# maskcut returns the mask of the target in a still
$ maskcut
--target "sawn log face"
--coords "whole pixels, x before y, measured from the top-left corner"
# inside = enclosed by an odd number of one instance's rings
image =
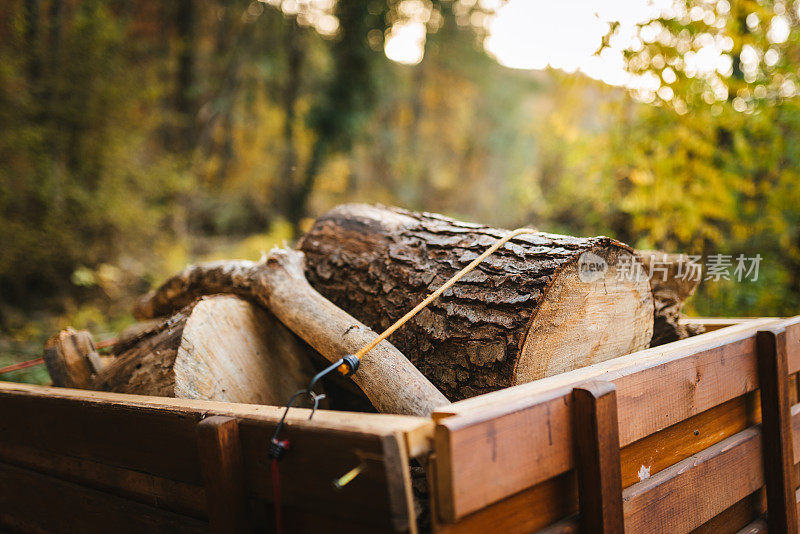
[[[391,340],[451,401],[473,396],[645,348],[652,333],[653,304],[647,280],[625,280],[617,274],[623,262],[636,261],[628,247],[607,237],[581,238],[540,233],[514,238],[392,336]],[[378,332],[387,327],[508,231],[429,214],[421,214],[399,209],[362,205],[343,205],[320,217],[298,246],[306,254],[308,280],[320,293]],[[579,261],[584,252],[591,252],[608,264],[604,275],[589,281],[578,275]]]

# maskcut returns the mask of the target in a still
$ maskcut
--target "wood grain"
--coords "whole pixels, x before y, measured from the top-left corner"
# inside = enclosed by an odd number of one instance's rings
[[[271,312],[286,326],[332,363],[354,353],[378,337],[376,333],[317,292],[306,280],[304,256],[300,251],[273,249],[264,261],[258,262],[239,260],[193,265],[169,279],[160,287],[141,299],[135,310],[138,316],[147,318],[169,313],[203,295],[222,293],[234,294],[253,300]],[[379,412],[385,413],[427,416],[437,408],[449,404],[447,398],[391,343],[383,341],[363,357],[358,372],[351,377]]]
[[[731,327],[616,359],[551,378],[486,395],[483,399],[471,399],[454,404],[436,414],[436,453],[441,463],[451,463],[437,470],[437,494],[441,519],[451,522],[483,507],[570,469],[575,465],[571,448],[564,444],[572,442],[570,399],[572,388],[588,380],[599,379],[612,381],[617,389],[620,444],[625,446],[707,410],[755,390],[758,383],[755,349],[755,335],[760,326],[775,322],[767,320]],[[488,469],[492,472],[492,486],[476,486],[469,481],[481,478]]]
[[[583,533],[620,534],[624,533],[622,502],[622,492],[619,439],[615,388],[612,383],[596,381],[574,389],[573,394],[573,432],[576,449],[576,458],[579,493],[579,506]]]
[[[104,483],[108,493],[131,493],[124,485],[130,472],[139,473],[137,501],[152,499],[163,487],[147,494],[146,481],[168,480],[183,488],[202,486],[201,463],[196,442],[196,425],[204,416],[237,414],[242,445],[246,493],[261,508],[272,506],[272,492],[267,445],[283,410],[276,407],[259,407],[175,399],[154,399],[136,396],[8,384],[2,383],[0,387],[0,451],[7,446],[11,462],[15,450],[27,449],[27,461],[41,468],[48,465],[35,458],[60,455],[114,469],[79,479],[86,484]],[[412,530],[413,507],[408,472],[409,443],[421,443],[421,436],[411,436],[430,423],[412,417],[375,415],[319,412],[313,421],[307,421],[308,410],[291,410],[282,438],[290,439],[292,450],[281,462],[283,503],[293,520],[307,525],[315,517],[325,517],[329,523],[362,525],[373,531]],[[339,492],[333,488],[332,480],[364,462],[364,472]],[[196,492],[185,503],[177,495],[169,502],[171,507],[197,509]],[[266,514],[266,524],[272,524],[272,518]],[[228,413],[215,414],[214,407]],[[79,471],[84,463],[72,466]],[[357,500],[360,507],[351,506]]]
[[[726,509],[759,489],[764,484],[764,477],[760,462],[761,450],[761,430],[757,427],[752,427],[666,469],[652,477],[626,489],[624,493],[625,527],[627,533],[641,533],[658,534],[690,532]]]
[[[758,331],[757,343],[763,437],[763,466],[765,475],[767,502],[767,520],[770,530],[774,532],[797,532],[798,526],[795,493],[796,488],[793,478],[794,459],[792,429],[788,386],[788,372],[786,348],[786,331],[782,328]]]
[[[6,464],[0,464],[0,529],[27,532],[46,532],[52,534],[70,534],[77,532],[88,534],[105,534],[109,532],[124,534],[156,533],[171,534],[198,534],[207,532],[208,524],[203,521],[170,512],[38,473]]]
[[[205,485],[206,504],[211,532],[217,534],[246,534],[253,531],[248,518],[244,478],[244,468],[237,419],[221,416],[213,416],[200,421],[197,426],[197,440],[201,468]]]
[[[649,345],[653,324],[653,303],[648,279],[622,276],[625,267],[639,265],[628,246],[605,237],[581,238],[536,232],[517,236],[504,245],[392,336],[399,349],[450,399],[457,400],[555,374],[638,350]],[[510,231],[451,219],[437,214],[419,213],[391,207],[351,204],[339,206],[322,215],[297,245],[307,256],[307,275],[313,287],[340,307],[379,332],[391,324]]]

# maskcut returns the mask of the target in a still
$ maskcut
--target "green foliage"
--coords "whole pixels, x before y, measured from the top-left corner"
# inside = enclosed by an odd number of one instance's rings
[[[331,9],[337,25],[326,27],[296,3],[210,0],[161,3],[88,0],[9,0],[0,7],[0,327],[0,364],[37,355],[46,337],[67,324],[108,335],[130,322],[131,299],[188,262],[225,257],[258,258],[264,250],[300,234],[315,216],[339,202],[384,202],[510,227],[532,224],[543,230],[582,235],[608,234],[636,246],[702,254],[763,255],[758,282],[704,283],[692,305],[695,312],[714,315],[795,314],[800,304],[800,113],[797,95],[800,40],[795,5],[783,2],[677,1],[670,13],[641,25],[642,44],[627,53],[630,71],[659,79],[660,90],[627,91],[608,87],[575,74],[513,71],[496,64],[483,50],[484,29],[469,22],[483,19],[482,2],[424,0],[411,6],[427,14],[424,60],[413,66],[394,64],[382,53],[387,34],[409,16],[409,3],[398,0],[338,0]],[[730,57],[729,68],[697,70],[697,54],[712,41]],[[784,40],[771,29],[777,17],[787,20],[791,31]],[[16,376],[43,379],[34,369]]]

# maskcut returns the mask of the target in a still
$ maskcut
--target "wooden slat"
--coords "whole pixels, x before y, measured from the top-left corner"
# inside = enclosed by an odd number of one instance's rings
[[[768,318],[728,318],[706,317],[684,317],[679,320],[679,324],[690,325],[698,325],[704,327],[706,332],[710,332],[731,326],[749,323],[755,321],[763,320]]]
[[[252,531],[247,515],[247,508],[244,481],[244,471],[238,424],[235,418],[220,416],[213,416],[201,421],[197,426],[198,448],[205,487],[207,507],[211,532],[218,534],[245,534]]]
[[[119,473],[137,473],[153,480],[168,480],[184,487],[199,487],[203,484],[197,447],[195,424],[205,415],[216,415],[207,408],[241,415],[239,428],[245,466],[247,497],[272,503],[272,491],[267,446],[283,409],[274,407],[259,410],[235,405],[198,403],[113,394],[111,399],[93,392],[64,391],[57,388],[16,387],[0,384],[0,455],[4,448],[26,449],[31,458],[60,455],[105,466]],[[299,420],[308,410],[291,410],[283,435],[292,442],[292,450],[281,462],[283,500],[286,507],[296,511],[296,516],[328,517],[333,522],[360,524],[373,531],[400,531],[412,529],[413,502],[411,497],[408,460],[410,447],[423,448],[424,432],[431,424],[419,418],[372,416],[362,419],[356,414],[327,414],[319,411],[313,421]],[[364,472],[339,492],[334,489],[331,481],[363,462],[366,466]],[[197,502],[174,503],[170,506],[192,508]],[[104,473],[106,487],[115,480]],[[128,492],[121,483],[114,493]],[[337,424],[345,420],[345,431]]]
[[[624,488],[640,481],[638,473],[644,466],[653,475],[745,429],[759,421],[758,398],[754,392],[745,396],[730,401],[624,447],[621,452],[621,466]],[[525,490],[471,514],[454,523],[436,525],[441,532],[464,532],[473,533],[484,532],[496,525],[501,525],[505,534],[530,532],[547,526],[577,510],[577,499],[573,472],[571,471]],[[800,440],[800,404],[792,412],[799,415],[792,421],[797,425],[796,432]]]
[[[762,489],[736,503],[699,527],[692,531],[692,534],[737,534],[743,529],[749,526],[762,515],[765,507],[762,502],[764,493]]]
[[[456,523],[435,523],[434,529],[437,534],[484,534],[488,532],[496,532],[505,534],[528,533],[544,528],[577,511],[577,483],[573,470],[541,483],[467,516]],[[575,526],[576,531],[578,523],[576,519]]]
[[[592,382],[574,389],[573,394],[573,434],[575,439],[579,493],[579,506],[584,533],[619,534],[624,533],[622,502],[622,488],[620,468],[620,455],[615,387],[611,382]]]
[[[183,483],[133,470],[107,465],[83,458],[78,458],[40,449],[4,443],[0,435],[0,463],[6,463],[53,476],[68,481],[118,495],[148,505],[203,519],[207,519],[204,491],[202,486]]]
[[[5,398],[39,398],[53,400],[74,401],[87,406],[101,406],[171,414],[193,419],[213,415],[220,415],[244,419],[277,422],[283,414],[284,407],[233,403],[214,401],[147,396],[42,386],[0,381],[0,407]],[[382,434],[402,432],[408,443],[409,454],[413,457],[429,453],[433,431],[433,426],[429,419],[411,416],[322,410],[317,410],[312,423],[308,421],[310,410],[302,408],[293,408],[287,416],[287,425]]]
[[[207,523],[189,517],[176,514],[55,478],[5,464],[0,464],[0,529],[27,532],[47,532],[53,534],[80,532],[84,534],[104,534],[109,532],[137,534],[145,532],[171,534],[207,532]]]
[[[757,427],[753,427],[723,441],[688,459],[684,460],[648,479],[626,489],[624,495],[625,525],[627,533],[681,533],[690,532],[729,507],[759,489],[763,483],[763,471],[760,464],[761,446],[761,430]]]
[[[766,486],[767,504],[767,521],[770,529],[774,532],[797,532],[798,528],[795,493],[793,478],[794,456],[788,385],[788,373],[786,347],[786,331],[782,328],[759,331],[757,336],[758,361],[763,434],[763,462]]]
[[[620,440],[623,446],[754,390],[757,385],[755,334],[759,327],[776,321],[754,321],[619,358],[553,377],[454,404],[437,414],[437,427],[435,431],[435,450],[441,468],[437,470],[437,494],[439,514],[443,521],[451,522],[501,499],[571,469],[574,464],[572,449],[563,444],[572,442],[570,396],[573,387],[591,379],[610,380],[617,386]],[[475,485],[471,481],[492,477],[492,485]]]
[[[766,521],[762,519],[758,519],[740,530],[739,530],[737,534],[758,534],[767,533],[768,529]]]
[[[392,530],[398,522],[408,528],[408,518],[413,506],[404,487],[406,480],[397,477],[397,469],[408,469],[408,465],[387,465],[387,455],[399,463],[396,452],[387,451],[387,447],[396,448],[402,446],[401,439],[395,436],[387,436],[323,429],[285,427],[280,438],[289,440],[291,449],[280,461],[280,477],[282,505],[361,523]],[[239,426],[244,461],[245,483],[248,495],[266,503],[272,515],[273,492],[271,466],[267,445],[275,430],[274,426],[240,419]],[[362,463],[365,467],[361,474],[341,490],[336,490],[331,482]]]
[[[643,477],[654,475],[662,470],[760,422],[759,401],[755,391],[748,394],[731,400],[623,447],[621,453],[622,479],[623,488],[639,482]],[[800,434],[800,418],[797,423]]]

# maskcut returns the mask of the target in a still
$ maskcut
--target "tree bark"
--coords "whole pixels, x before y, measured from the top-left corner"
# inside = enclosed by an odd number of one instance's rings
[[[580,238],[540,233],[515,237],[393,335],[392,340],[427,377],[453,401],[548,376],[646,348],[651,338],[653,322],[653,303],[647,278],[625,277],[625,270],[639,264],[629,247],[606,237]],[[438,215],[414,213],[400,209],[362,205],[344,205],[322,216],[298,245],[307,257],[307,278],[320,293],[377,331],[385,329],[508,231],[459,221]]]
[[[689,325],[680,323],[681,313],[686,300],[691,296],[699,285],[701,280],[698,272],[692,272],[689,267],[688,257],[680,254],[669,254],[659,251],[636,250],[648,274],[654,301],[654,323],[653,334],[650,346],[658,346],[705,332],[703,325]]]
[[[171,317],[117,342],[114,351],[117,357],[99,373],[89,388],[115,392],[257,404],[283,405],[293,393],[307,385],[314,373],[309,348],[298,339],[272,315],[251,303],[233,296],[217,296],[192,302]]]
[[[85,388],[89,386],[97,373],[101,371],[103,364],[99,356],[90,333],[84,330],[76,331],[71,328],[67,328],[49,339],[45,344],[43,357],[54,386],[74,388]]]
[[[148,318],[163,315],[192,301],[197,296],[218,293],[230,293],[250,298],[272,312],[284,324],[331,362],[358,351],[376,337],[375,333],[316,292],[305,279],[303,255],[296,251],[275,249],[264,262],[228,261],[190,266],[140,301],[135,311],[137,317]],[[385,413],[428,416],[435,408],[448,404],[448,400],[389,342],[383,341],[363,357],[358,372],[351,377],[378,411]]]

